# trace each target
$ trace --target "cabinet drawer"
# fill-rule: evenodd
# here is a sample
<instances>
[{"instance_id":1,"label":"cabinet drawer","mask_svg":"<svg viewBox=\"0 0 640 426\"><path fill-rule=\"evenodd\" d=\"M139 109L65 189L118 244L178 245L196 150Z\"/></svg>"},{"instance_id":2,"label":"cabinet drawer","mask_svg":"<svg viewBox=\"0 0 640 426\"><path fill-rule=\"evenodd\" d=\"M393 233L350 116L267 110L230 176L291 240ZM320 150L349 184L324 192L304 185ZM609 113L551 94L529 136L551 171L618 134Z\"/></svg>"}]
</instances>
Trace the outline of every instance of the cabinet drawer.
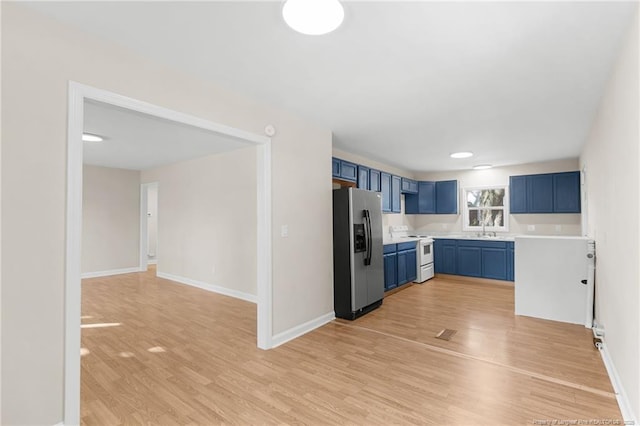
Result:
<instances>
[{"instance_id":1,"label":"cabinet drawer","mask_svg":"<svg viewBox=\"0 0 640 426\"><path fill-rule=\"evenodd\" d=\"M397 245L395 244L390 244L388 245L384 245L383 248L383 254L394 253L397 251Z\"/></svg>"},{"instance_id":2,"label":"cabinet drawer","mask_svg":"<svg viewBox=\"0 0 640 426\"><path fill-rule=\"evenodd\" d=\"M493 248L500 248L504 249L508 246L506 241L493 241L471 240L458 240L458 246L469 247Z\"/></svg>"},{"instance_id":3,"label":"cabinet drawer","mask_svg":"<svg viewBox=\"0 0 640 426\"><path fill-rule=\"evenodd\" d=\"M397 249L398 251L409 250L415 250L417 242L404 242L406 243L401 243L397 244Z\"/></svg>"}]
</instances>

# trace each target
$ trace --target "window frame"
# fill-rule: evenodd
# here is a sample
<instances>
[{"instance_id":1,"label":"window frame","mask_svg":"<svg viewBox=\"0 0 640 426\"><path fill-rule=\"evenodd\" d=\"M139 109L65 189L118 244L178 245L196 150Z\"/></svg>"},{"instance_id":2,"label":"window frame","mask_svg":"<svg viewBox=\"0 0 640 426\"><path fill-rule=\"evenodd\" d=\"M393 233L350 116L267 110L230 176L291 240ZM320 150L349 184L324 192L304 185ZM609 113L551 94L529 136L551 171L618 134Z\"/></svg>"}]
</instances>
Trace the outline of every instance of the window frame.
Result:
<instances>
[{"instance_id":1,"label":"window frame","mask_svg":"<svg viewBox=\"0 0 640 426\"><path fill-rule=\"evenodd\" d=\"M461 204L463 212L463 220L462 227L463 231L482 231L482 226L473 226L469 225L469 214L470 210L476 210L480 211L485 210L503 209L504 226L485 226L485 231L496 232L509 232L509 217L510 213L509 206L509 185L503 184L496 185L474 186L461 188ZM504 189L505 193L503 201L503 206L497 206L482 208L477 208L473 207L470 209L467 204L467 195L468 191L485 190L489 189Z\"/></svg>"}]
</instances>

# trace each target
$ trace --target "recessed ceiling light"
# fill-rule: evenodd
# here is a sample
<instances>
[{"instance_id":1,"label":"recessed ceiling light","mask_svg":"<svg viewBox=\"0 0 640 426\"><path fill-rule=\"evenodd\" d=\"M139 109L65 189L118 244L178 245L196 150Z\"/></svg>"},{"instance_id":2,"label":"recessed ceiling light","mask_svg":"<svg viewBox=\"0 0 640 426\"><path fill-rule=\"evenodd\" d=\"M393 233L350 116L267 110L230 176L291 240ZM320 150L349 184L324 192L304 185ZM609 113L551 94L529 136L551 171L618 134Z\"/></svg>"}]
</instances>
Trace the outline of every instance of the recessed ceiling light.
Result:
<instances>
[{"instance_id":1,"label":"recessed ceiling light","mask_svg":"<svg viewBox=\"0 0 640 426\"><path fill-rule=\"evenodd\" d=\"M491 169L493 166L489 164L480 164L482 165L477 165L473 167L473 169L478 170L480 170Z\"/></svg>"},{"instance_id":2,"label":"recessed ceiling light","mask_svg":"<svg viewBox=\"0 0 640 426\"><path fill-rule=\"evenodd\" d=\"M100 136L93 134L87 133L83 133L82 136L82 140L85 142L99 142L104 140L104 138Z\"/></svg>"},{"instance_id":3,"label":"recessed ceiling light","mask_svg":"<svg viewBox=\"0 0 640 426\"><path fill-rule=\"evenodd\" d=\"M339 0L287 0L283 6L282 13L284 19L288 26L300 33L310 35L322 35L333 31L340 26L344 18L344 9Z\"/></svg>"},{"instance_id":4,"label":"recessed ceiling light","mask_svg":"<svg viewBox=\"0 0 640 426\"><path fill-rule=\"evenodd\" d=\"M451 156L449 157L459 159L472 157L474 153L470 152L456 152L449 155Z\"/></svg>"}]
</instances>

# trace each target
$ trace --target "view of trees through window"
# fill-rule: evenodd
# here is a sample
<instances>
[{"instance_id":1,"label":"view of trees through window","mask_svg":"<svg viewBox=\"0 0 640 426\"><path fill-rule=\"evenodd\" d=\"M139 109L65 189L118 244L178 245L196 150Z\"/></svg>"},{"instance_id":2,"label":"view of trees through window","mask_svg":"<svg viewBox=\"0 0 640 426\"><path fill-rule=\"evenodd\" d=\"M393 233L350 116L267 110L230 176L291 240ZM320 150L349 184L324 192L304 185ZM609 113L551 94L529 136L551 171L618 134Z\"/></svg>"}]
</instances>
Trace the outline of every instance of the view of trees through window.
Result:
<instances>
[{"instance_id":1,"label":"view of trees through window","mask_svg":"<svg viewBox=\"0 0 640 426\"><path fill-rule=\"evenodd\" d=\"M469 227L503 227L505 226L505 187L499 188L475 189L466 189L466 197L468 214L467 225Z\"/></svg>"}]
</instances>

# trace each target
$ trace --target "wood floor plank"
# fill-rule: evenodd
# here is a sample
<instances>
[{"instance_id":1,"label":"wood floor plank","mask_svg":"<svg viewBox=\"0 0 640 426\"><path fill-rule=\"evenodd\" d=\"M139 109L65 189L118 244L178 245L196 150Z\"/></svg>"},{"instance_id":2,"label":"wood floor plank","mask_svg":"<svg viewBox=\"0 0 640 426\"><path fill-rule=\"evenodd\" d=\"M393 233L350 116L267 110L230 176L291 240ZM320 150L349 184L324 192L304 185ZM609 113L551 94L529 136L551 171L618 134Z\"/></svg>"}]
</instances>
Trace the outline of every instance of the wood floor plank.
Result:
<instances>
[{"instance_id":1,"label":"wood floor plank","mask_svg":"<svg viewBox=\"0 0 640 426\"><path fill-rule=\"evenodd\" d=\"M85 280L83 284L83 323L121 323L117 326L82 329L82 346L89 352L82 356L82 422L86 425L212 425L216 424L365 425L405 424L410 425L505 425L532 424L535 419L620 419L620 414L598 352L593 347L588 330L573 325L513 316L513 286L482 285L439 278L422 285L412 285L384 299L382 307L355 321L335 321L269 352L256 348L256 306L250 303L156 278L151 272ZM458 330L449 342L434 338L444 328Z\"/></svg>"}]
</instances>

